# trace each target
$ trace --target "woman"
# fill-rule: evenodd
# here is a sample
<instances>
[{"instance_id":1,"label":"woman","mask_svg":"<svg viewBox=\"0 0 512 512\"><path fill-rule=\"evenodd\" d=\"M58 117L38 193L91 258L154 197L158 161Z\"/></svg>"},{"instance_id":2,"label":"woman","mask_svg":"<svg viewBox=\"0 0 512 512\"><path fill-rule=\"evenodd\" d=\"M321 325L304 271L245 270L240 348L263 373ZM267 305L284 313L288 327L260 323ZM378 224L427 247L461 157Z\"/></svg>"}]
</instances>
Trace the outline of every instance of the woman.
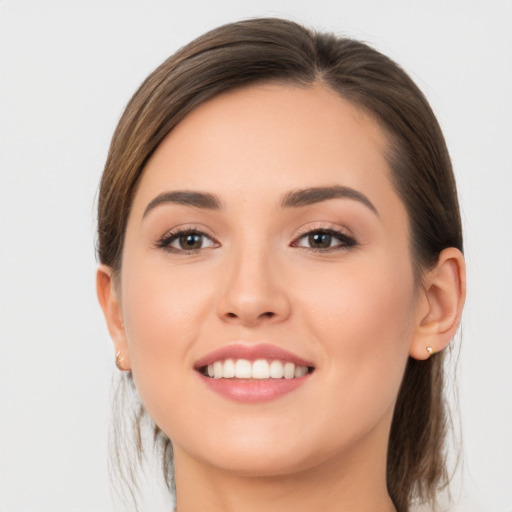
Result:
<instances>
[{"instance_id":1,"label":"woman","mask_svg":"<svg viewBox=\"0 0 512 512\"><path fill-rule=\"evenodd\" d=\"M435 491L447 481L444 454L446 415L443 397L443 351L456 333L466 292L460 221L455 184L444 140L434 115L420 91L395 63L362 43L310 31L294 23L276 19L256 19L220 27L184 47L150 75L130 101L114 135L101 184L98 215L99 250L98 295L115 348L117 365L134 383L143 408L154 422L155 435L163 445L165 475L174 477L177 510L408 511L415 500L435 502Z\"/></svg>"}]
</instances>

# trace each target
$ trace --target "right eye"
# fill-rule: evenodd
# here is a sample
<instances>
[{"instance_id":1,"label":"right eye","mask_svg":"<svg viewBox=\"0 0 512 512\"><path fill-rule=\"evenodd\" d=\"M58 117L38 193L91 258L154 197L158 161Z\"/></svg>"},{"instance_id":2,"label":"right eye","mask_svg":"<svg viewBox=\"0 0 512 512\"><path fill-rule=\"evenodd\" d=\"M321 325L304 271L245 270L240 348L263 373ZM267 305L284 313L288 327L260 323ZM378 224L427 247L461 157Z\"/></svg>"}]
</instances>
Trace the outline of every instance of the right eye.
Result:
<instances>
[{"instance_id":1,"label":"right eye","mask_svg":"<svg viewBox=\"0 0 512 512\"><path fill-rule=\"evenodd\" d=\"M158 247L163 248L172 252L193 253L205 248L217 247L219 244L206 234L197 230L185 229L183 230L177 230L166 234L157 244Z\"/></svg>"},{"instance_id":2,"label":"right eye","mask_svg":"<svg viewBox=\"0 0 512 512\"><path fill-rule=\"evenodd\" d=\"M346 250L357 245L355 239L338 230L327 228L320 228L316 229L313 229L303 234L296 239L292 246L299 247L310 250L322 252L332 252Z\"/></svg>"}]
</instances>

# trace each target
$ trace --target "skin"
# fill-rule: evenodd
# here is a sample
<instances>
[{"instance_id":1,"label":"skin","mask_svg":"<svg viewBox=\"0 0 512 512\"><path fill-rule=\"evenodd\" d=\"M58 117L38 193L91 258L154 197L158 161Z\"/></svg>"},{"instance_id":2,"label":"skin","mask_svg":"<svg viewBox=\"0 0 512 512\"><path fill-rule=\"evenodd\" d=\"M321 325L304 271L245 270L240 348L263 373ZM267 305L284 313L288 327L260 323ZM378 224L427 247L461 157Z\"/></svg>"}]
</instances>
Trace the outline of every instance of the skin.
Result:
<instances>
[{"instance_id":1,"label":"skin","mask_svg":"<svg viewBox=\"0 0 512 512\"><path fill-rule=\"evenodd\" d=\"M407 212L391 184L389 167L383 155L388 141L375 121L323 84L308 88L279 85L259 85L226 93L203 104L185 118L161 144L148 163L135 196L128 221L120 276L115 280L107 266L98 269L98 294L116 350L122 353L124 369L131 369L143 404L156 423L174 441L178 511L229 511L394 510L386 488L386 453L392 413L408 357L428 358L427 346L441 351L455 334L464 298L464 262L457 249L444 250L436 267L426 272L422 287L416 287L411 256ZM235 342L274 344L314 363L315 370L301 387L279 398L261 403L240 403L211 392L200 379L193 363L211 351ZM282 207L283 196L300 188L346 186L366 196L376 211L354 198L339 197L299 207ZM144 214L149 204L162 193L179 190L198 191L217 195L222 207L214 210L162 202ZM179 240L173 242L174 251L161 246L160 239L178 226L205 232L203 247L192 252L180 251ZM311 247L307 232L335 229L356 242L351 246L333 237L329 251Z\"/></svg>"}]
</instances>

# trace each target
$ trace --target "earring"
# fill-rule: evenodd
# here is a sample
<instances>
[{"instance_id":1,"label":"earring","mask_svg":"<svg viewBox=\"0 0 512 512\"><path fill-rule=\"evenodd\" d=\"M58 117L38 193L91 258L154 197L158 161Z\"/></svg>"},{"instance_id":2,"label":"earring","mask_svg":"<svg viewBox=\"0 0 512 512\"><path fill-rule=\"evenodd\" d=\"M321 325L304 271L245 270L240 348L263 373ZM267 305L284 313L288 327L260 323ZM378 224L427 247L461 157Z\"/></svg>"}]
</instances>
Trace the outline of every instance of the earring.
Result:
<instances>
[{"instance_id":1,"label":"earring","mask_svg":"<svg viewBox=\"0 0 512 512\"><path fill-rule=\"evenodd\" d=\"M115 356L115 363L117 368L121 371L128 371L128 370L122 367L122 362L124 361L124 357L122 356L121 355L121 351L118 351Z\"/></svg>"},{"instance_id":2,"label":"earring","mask_svg":"<svg viewBox=\"0 0 512 512\"><path fill-rule=\"evenodd\" d=\"M434 351L433 348L429 346L430 347L426 347L426 349L430 356L431 355L435 352Z\"/></svg>"}]
</instances>

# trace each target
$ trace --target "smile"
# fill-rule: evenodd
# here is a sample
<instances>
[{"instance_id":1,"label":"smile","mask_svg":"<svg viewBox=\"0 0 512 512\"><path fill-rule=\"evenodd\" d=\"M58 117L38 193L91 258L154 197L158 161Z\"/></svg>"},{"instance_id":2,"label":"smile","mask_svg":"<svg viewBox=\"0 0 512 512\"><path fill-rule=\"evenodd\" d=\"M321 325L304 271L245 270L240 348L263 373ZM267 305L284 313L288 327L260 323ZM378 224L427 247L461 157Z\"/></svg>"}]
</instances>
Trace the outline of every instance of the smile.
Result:
<instances>
[{"instance_id":1,"label":"smile","mask_svg":"<svg viewBox=\"0 0 512 512\"><path fill-rule=\"evenodd\" d=\"M196 362L194 368L208 389L228 399L248 403L263 402L276 399L301 387L309 380L314 370L314 364L278 346L269 344L254 344L238 343L225 346L210 353Z\"/></svg>"},{"instance_id":2,"label":"smile","mask_svg":"<svg viewBox=\"0 0 512 512\"><path fill-rule=\"evenodd\" d=\"M252 362L246 359L227 359L223 361L216 361L212 364L202 367L200 370L203 375L216 379L257 379L261 380L268 379L291 379L303 377L310 372L313 368L303 365L298 365L289 361L274 360L258 359Z\"/></svg>"}]
</instances>

